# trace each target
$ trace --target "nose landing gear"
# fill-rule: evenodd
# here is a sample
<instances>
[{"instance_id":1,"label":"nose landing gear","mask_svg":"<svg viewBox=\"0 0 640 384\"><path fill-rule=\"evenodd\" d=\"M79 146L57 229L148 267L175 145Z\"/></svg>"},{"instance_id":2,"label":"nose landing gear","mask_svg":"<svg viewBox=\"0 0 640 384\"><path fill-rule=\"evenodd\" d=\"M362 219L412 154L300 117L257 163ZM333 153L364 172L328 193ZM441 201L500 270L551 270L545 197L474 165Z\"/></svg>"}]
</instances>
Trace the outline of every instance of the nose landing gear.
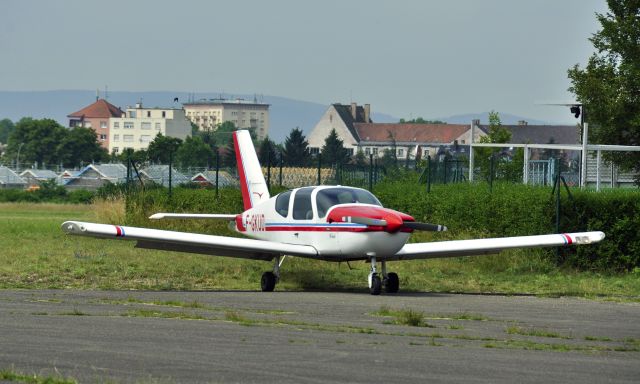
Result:
<instances>
[{"instance_id":1,"label":"nose landing gear","mask_svg":"<svg viewBox=\"0 0 640 384\"><path fill-rule=\"evenodd\" d=\"M264 292L272 292L275 288L276 285L279 280L280 276L280 265L284 259L279 256L274 259L275 260L274 265L273 272L263 272L261 280L261 290Z\"/></svg>"},{"instance_id":2,"label":"nose landing gear","mask_svg":"<svg viewBox=\"0 0 640 384\"><path fill-rule=\"evenodd\" d=\"M376 258L371 256L371 271L368 277L368 283L371 295L379 295L384 287L387 293L397 293L399 289L399 279L397 274L393 272L387 273L386 268L386 263L384 260L381 262L382 266L382 280L377 272L376 265Z\"/></svg>"}]
</instances>

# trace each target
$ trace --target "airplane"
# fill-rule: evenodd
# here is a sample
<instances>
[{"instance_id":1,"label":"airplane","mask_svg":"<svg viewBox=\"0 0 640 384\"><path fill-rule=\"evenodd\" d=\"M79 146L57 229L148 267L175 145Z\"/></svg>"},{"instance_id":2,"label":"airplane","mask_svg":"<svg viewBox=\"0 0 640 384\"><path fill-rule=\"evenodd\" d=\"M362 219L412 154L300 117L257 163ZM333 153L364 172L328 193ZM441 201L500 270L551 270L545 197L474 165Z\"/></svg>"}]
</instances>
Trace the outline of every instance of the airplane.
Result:
<instances>
[{"instance_id":1,"label":"airplane","mask_svg":"<svg viewBox=\"0 0 640 384\"><path fill-rule=\"evenodd\" d=\"M72 221L63 222L62 229L66 234L136 241L135 248L183 252L269 261L273 262L273 270L263 273L261 280L261 291L273 291L280 278L280 267L287 256L315 259L336 262L363 260L370 263L368 284L371 295L379 295L384 287L385 293L398 293L400 284L398 274L387 271L387 262L392 261L494 254L506 249L561 246L591 244L601 241L605 235L599 231L512 237L445 241L422 243L406 243L413 231L446 231L446 226L419 222L410 215L384 207L374 195L365 189L343 186L312 186L292 189L271 197L260 166L249 132L245 130L236 130L233 134L244 212L239 214L156 213L149 219L196 219L228 221L232 229L249 238L240 238L115 225ZM378 261L382 266L379 274L377 267Z\"/></svg>"}]
</instances>

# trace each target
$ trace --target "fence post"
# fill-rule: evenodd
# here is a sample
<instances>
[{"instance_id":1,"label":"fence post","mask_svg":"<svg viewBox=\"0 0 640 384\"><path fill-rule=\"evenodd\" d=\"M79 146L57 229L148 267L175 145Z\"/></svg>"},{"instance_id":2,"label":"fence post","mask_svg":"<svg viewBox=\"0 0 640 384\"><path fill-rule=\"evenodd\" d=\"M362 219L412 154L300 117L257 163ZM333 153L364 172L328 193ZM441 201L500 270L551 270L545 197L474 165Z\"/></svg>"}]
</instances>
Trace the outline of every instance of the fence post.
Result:
<instances>
[{"instance_id":1,"label":"fence post","mask_svg":"<svg viewBox=\"0 0 640 384\"><path fill-rule=\"evenodd\" d=\"M587 184L587 156L588 134L588 124L584 122L583 127L582 147L581 162L581 175L580 184L581 188L585 188Z\"/></svg>"},{"instance_id":2,"label":"fence post","mask_svg":"<svg viewBox=\"0 0 640 384\"><path fill-rule=\"evenodd\" d=\"M267 155L267 188L269 192L270 193L271 165L271 152L272 151L268 150Z\"/></svg>"},{"instance_id":3,"label":"fence post","mask_svg":"<svg viewBox=\"0 0 640 384\"><path fill-rule=\"evenodd\" d=\"M220 196L219 195L219 166L220 168L219 161L219 156L220 158L219 150L220 149L216 148L216 160L215 179L215 189L216 197Z\"/></svg>"},{"instance_id":4,"label":"fence post","mask_svg":"<svg viewBox=\"0 0 640 384\"><path fill-rule=\"evenodd\" d=\"M600 177L601 157L601 152L598 148L597 153L596 172L596 191L600 192Z\"/></svg>"},{"instance_id":5,"label":"fence post","mask_svg":"<svg viewBox=\"0 0 640 384\"><path fill-rule=\"evenodd\" d=\"M321 185L321 153L318 153L318 160L317 177L317 185Z\"/></svg>"},{"instance_id":6,"label":"fence post","mask_svg":"<svg viewBox=\"0 0 640 384\"><path fill-rule=\"evenodd\" d=\"M555 224L556 228L555 233L560 233L560 216L561 212L560 189L561 186L560 181L561 180L560 175L559 168L555 175L555 181L554 185L556 196L556 222ZM559 255L559 247L556 247L556 260Z\"/></svg>"},{"instance_id":7,"label":"fence post","mask_svg":"<svg viewBox=\"0 0 640 384\"><path fill-rule=\"evenodd\" d=\"M443 184L447 185L447 165L448 161L445 155L444 164L443 162L444 166L443 179Z\"/></svg>"},{"instance_id":8,"label":"fence post","mask_svg":"<svg viewBox=\"0 0 640 384\"><path fill-rule=\"evenodd\" d=\"M169 198L170 200L172 196L172 157L173 151L170 151L169 154L169 188L168 192Z\"/></svg>"},{"instance_id":9,"label":"fence post","mask_svg":"<svg viewBox=\"0 0 640 384\"><path fill-rule=\"evenodd\" d=\"M523 184L528 184L529 182L529 166L530 156L529 149L528 145L525 144L524 148L523 171Z\"/></svg>"},{"instance_id":10,"label":"fence post","mask_svg":"<svg viewBox=\"0 0 640 384\"><path fill-rule=\"evenodd\" d=\"M279 186L282 187L282 181L283 163L283 159L282 152L280 152L279 161Z\"/></svg>"},{"instance_id":11,"label":"fence post","mask_svg":"<svg viewBox=\"0 0 640 384\"><path fill-rule=\"evenodd\" d=\"M493 181L494 176L495 158L494 154L492 154L490 158L490 168L489 173L490 171L489 177L489 181L490 193L492 193Z\"/></svg>"},{"instance_id":12,"label":"fence post","mask_svg":"<svg viewBox=\"0 0 640 384\"><path fill-rule=\"evenodd\" d=\"M369 168L369 191L372 191L373 185L373 154L370 153L369 157L370 155L369 161L370 159Z\"/></svg>"},{"instance_id":13,"label":"fence post","mask_svg":"<svg viewBox=\"0 0 640 384\"><path fill-rule=\"evenodd\" d=\"M474 169L475 165L474 160L474 153L473 149L474 137L474 131L475 125L472 120L470 130L470 134L469 155L469 182L473 182L474 180Z\"/></svg>"},{"instance_id":14,"label":"fence post","mask_svg":"<svg viewBox=\"0 0 640 384\"><path fill-rule=\"evenodd\" d=\"M427 157L427 193L430 193L431 187L431 158L429 154Z\"/></svg>"},{"instance_id":15,"label":"fence post","mask_svg":"<svg viewBox=\"0 0 640 384\"><path fill-rule=\"evenodd\" d=\"M375 161L374 170L374 183L377 184L378 182L378 160L377 158L373 161Z\"/></svg>"}]
</instances>

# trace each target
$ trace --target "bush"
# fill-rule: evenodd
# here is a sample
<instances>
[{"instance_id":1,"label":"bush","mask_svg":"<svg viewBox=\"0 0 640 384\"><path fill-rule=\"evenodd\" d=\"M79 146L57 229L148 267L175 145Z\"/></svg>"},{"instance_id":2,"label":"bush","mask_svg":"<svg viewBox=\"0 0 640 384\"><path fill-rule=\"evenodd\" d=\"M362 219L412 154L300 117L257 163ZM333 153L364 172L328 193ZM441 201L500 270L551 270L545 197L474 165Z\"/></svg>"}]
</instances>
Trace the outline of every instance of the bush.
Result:
<instances>
[{"instance_id":1,"label":"bush","mask_svg":"<svg viewBox=\"0 0 640 384\"><path fill-rule=\"evenodd\" d=\"M69 192L63 187L55 183L55 181L51 180L41 184L39 189L33 191L29 191L20 189L0 189L0 202L21 202L40 203L38 202L59 203L86 204L91 203L95 194L93 192L85 190L77 190Z\"/></svg>"},{"instance_id":2,"label":"bush","mask_svg":"<svg viewBox=\"0 0 640 384\"><path fill-rule=\"evenodd\" d=\"M516 236L555 233L555 202L548 187L533 187L520 184L494 183L492 194L486 184L453 184L432 186L432 192L428 194L424 185L413 180L401 182L395 181L381 183L376 186L375 193L385 206L411 214L417 220L447 225L449 233L433 236L437 238L454 238L462 234L480 235L486 237ZM631 271L640 265L640 193L636 190L617 190L604 192L582 191L574 188L571 199L562 191L560 232L604 231L606 239L596 245L562 248L557 260L553 252L545 252L558 265L585 270L614 272Z\"/></svg>"},{"instance_id":3,"label":"bush","mask_svg":"<svg viewBox=\"0 0 640 384\"><path fill-rule=\"evenodd\" d=\"M432 186L431 193L427 193L424 184L418 183L416 175L408 175L404 180L388 180L376 185L374 192L385 206L410 214L418 221L447 225L450 231L442 233L419 233L413 236L420 241L441 240L458 238L518 236L555 233L555 204L549 187L534 187L518 184L494 183L491 194L487 184L470 184L464 183ZM559 266L588 270L612 272L629 271L640 266L640 197L639 191L620 190L597 193L572 189L573 200L569 200L564 190L562 197L561 232L576 232L598 230L605 232L607 239L596 245L562 248L558 259L550 249L536 251ZM237 235L228 229L225 222L209 220L185 220L149 221L147 217L156 212L227 213L239 213L243 211L241 192L234 188L220 188L218 198L213 190L180 188L173 189L173 195L170 199L166 188L148 189L131 192L126 204L127 224L177 230L230 235Z\"/></svg>"}]
</instances>

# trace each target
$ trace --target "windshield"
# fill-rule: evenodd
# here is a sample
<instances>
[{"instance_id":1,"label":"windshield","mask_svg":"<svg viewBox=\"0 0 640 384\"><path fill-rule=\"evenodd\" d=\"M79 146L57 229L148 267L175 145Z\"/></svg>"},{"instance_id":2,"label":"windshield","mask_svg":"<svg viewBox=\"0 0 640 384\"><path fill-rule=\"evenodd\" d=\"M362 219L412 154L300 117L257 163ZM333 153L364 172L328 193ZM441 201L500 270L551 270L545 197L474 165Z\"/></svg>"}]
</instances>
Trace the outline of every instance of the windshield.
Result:
<instances>
[{"instance_id":1,"label":"windshield","mask_svg":"<svg viewBox=\"0 0 640 384\"><path fill-rule=\"evenodd\" d=\"M325 217L326 213L332 206L340 204L357 203L371 204L381 206L381 204L373 194L365 190L352 188L330 188L319 190L316 196L318 215L320 218Z\"/></svg>"}]
</instances>

